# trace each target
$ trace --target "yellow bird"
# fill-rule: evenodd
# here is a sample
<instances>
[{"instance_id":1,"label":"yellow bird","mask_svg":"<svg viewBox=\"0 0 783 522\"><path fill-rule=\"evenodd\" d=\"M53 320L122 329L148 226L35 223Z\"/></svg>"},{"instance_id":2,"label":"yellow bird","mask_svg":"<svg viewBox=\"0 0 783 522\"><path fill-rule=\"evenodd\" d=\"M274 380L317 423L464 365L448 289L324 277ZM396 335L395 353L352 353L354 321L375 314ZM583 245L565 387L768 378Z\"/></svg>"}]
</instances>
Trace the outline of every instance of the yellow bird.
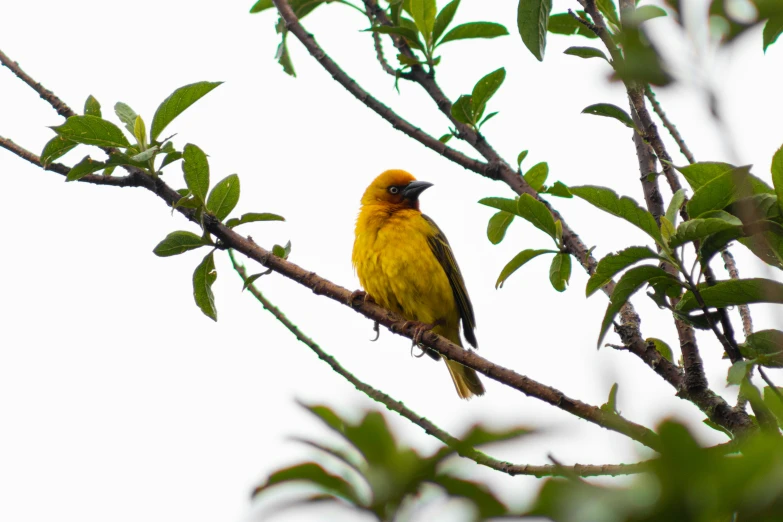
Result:
<instances>
[{"instance_id":1,"label":"yellow bird","mask_svg":"<svg viewBox=\"0 0 783 522\"><path fill-rule=\"evenodd\" d=\"M419 210L418 196L432 183L417 180L404 170L388 170L376 178L365 191L356 225L352 261L362 286L368 295L380 305L399 314L408 320L432 325L432 331L461 346L460 333L460 320L466 341L477 348L474 312L460 271L446 237L434 222ZM445 360L459 397L465 399L484 394L485 390L475 371L451 360ZM440 355L428 349L427 354L438 360Z\"/></svg>"}]
</instances>

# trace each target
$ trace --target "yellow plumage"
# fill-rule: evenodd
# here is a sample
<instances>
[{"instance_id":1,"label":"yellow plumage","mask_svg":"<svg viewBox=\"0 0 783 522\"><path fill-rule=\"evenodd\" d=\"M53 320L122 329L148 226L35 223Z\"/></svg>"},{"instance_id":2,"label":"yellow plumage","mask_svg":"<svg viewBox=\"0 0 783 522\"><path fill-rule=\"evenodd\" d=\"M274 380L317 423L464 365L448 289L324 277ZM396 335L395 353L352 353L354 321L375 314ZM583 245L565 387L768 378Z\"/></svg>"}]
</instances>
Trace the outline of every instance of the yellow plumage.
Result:
<instances>
[{"instance_id":1,"label":"yellow plumage","mask_svg":"<svg viewBox=\"0 0 783 522\"><path fill-rule=\"evenodd\" d=\"M352 260L363 288L378 304L399 314L407 319L433 325L432 331L461 346L460 333L460 320L466 337L472 345L476 346L473 330L475 326L473 312L461 274L445 237L434 222L422 214L418 207L418 194L431 184L416 181L409 173L399 170L391 170L383 173L368 187L362 199L362 206L357 221ZM476 372L448 359L446 363L460 397L467 398L485 393ZM435 359L440 357L433 352L428 351Z\"/></svg>"}]
</instances>

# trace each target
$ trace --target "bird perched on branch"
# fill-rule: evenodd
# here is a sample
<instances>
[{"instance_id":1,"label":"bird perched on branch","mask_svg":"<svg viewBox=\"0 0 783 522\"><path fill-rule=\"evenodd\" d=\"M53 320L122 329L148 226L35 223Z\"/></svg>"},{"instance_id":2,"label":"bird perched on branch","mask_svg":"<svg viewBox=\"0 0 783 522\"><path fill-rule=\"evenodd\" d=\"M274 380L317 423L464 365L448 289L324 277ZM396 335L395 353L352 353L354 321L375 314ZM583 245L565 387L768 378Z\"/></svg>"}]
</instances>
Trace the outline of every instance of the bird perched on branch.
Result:
<instances>
[{"instance_id":1,"label":"bird perched on branch","mask_svg":"<svg viewBox=\"0 0 783 522\"><path fill-rule=\"evenodd\" d=\"M419 210L418 196L433 184L417 180L410 174L402 170L388 170L376 178L365 191L356 225L352 260L364 291L378 304L401 315L408 320L423 323L427 328L460 346L460 320L465 338L473 347L477 347L474 312L461 274L448 241L436 224ZM465 399L484 394L485 390L475 371L451 360L445 360L459 397ZM431 350L425 352L436 360L442 357Z\"/></svg>"}]
</instances>

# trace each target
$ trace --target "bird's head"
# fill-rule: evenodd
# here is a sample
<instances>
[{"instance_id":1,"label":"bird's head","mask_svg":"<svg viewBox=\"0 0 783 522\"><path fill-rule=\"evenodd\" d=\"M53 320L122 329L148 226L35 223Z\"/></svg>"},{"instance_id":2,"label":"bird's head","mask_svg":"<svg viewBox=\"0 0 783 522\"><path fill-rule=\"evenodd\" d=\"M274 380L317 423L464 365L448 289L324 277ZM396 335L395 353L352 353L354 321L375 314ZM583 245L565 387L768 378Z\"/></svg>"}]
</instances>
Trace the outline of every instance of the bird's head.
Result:
<instances>
[{"instance_id":1,"label":"bird's head","mask_svg":"<svg viewBox=\"0 0 783 522\"><path fill-rule=\"evenodd\" d=\"M418 196L433 184L423 181L417 181L409 172L395 169L385 171L375 179L366 190L362 198L362 205L382 205L394 208L408 208L419 209Z\"/></svg>"}]
</instances>

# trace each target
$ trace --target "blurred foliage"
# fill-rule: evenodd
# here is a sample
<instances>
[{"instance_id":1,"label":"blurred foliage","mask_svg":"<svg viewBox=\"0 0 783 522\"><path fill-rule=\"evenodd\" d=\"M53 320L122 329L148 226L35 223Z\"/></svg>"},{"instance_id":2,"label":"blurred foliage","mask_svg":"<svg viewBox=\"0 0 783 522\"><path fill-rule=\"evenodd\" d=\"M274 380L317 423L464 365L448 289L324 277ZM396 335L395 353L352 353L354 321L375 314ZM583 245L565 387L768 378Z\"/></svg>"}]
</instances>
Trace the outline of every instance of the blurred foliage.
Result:
<instances>
[{"instance_id":1,"label":"blurred foliage","mask_svg":"<svg viewBox=\"0 0 783 522\"><path fill-rule=\"evenodd\" d=\"M357 423L351 423L326 406L317 405L305 407L329 428L343 439L344 447L336 447L309 439L295 439L328 456L332 463L326 467L315 461L304 462L275 471L253 491L255 497L286 484L305 484L317 493L302 496L294 505L328 501L370 514L379 521L397 520L407 504L440 494L463 499L470 505L471 520L482 520L510 514L509 509L483 484L463 479L440 469L442 463L455 455L456 448L442 447L430 456L423 456L414 449L399 445L381 412L369 411ZM493 443L515 440L531 432L527 429L518 427L497 431L476 425L461 438L461 445L467 448Z\"/></svg>"}]
</instances>

